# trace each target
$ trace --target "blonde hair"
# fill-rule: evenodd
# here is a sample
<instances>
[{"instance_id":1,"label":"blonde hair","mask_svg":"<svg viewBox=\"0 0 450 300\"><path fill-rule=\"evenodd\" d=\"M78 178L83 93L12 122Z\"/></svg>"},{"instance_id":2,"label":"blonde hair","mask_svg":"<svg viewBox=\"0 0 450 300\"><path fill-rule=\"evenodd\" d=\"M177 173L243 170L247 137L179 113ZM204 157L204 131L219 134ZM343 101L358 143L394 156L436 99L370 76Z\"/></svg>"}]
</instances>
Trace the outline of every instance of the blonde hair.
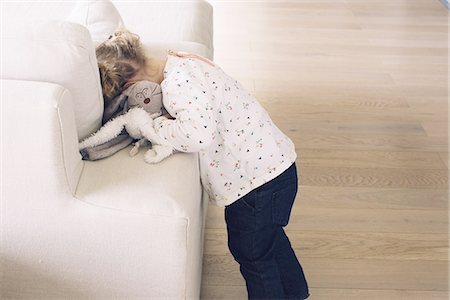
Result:
<instances>
[{"instance_id":1,"label":"blonde hair","mask_svg":"<svg viewBox=\"0 0 450 300\"><path fill-rule=\"evenodd\" d=\"M117 61L112 64L104 61L103 62L99 61L98 63L100 74L102 89L105 100L111 99L115 97L122 92L124 86L131 78L135 77L139 70L139 67L131 62L127 61Z\"/></svg>"},{"instance_id":2,"label":"blonde hair","mask_svg":"<svg viewBox=\"0 0 450 300\"><path fill-rule=\"evenodd\" d=\"M99 45L96 49L96 53L101 79L103 94L106 101L118 95L131 84L140 80L147 80L159 83L163 80L163 70L165 65L165 61L157 58L146 55L140 41L139 36L125 29L120 29L113 34L109 39Z\"/></svg>"}]
</instances>

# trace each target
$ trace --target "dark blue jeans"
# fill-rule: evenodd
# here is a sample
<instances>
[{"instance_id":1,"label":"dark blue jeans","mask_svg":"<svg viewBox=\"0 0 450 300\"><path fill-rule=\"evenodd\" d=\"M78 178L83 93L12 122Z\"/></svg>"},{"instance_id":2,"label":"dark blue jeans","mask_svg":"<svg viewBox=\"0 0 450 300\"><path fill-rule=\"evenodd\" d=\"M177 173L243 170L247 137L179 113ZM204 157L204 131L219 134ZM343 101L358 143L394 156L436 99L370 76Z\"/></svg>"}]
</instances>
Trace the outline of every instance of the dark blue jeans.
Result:
<instances>
[{"instance_id":1,"label":"dark blue jeans","mask_svg":"<svg viewBox=\"0 0 450 300\"><path fill-rule=\"evenodd\" d=\"M289 240L283 228L288 224L291 211L298 189L297 172L295 162L291 167L277 177L256 189L225 208L225 219L227 224L228 240L228 246L234 258L240 265L240 270L246 282L249 299L306 299L309 295L308 286L301 266L292 248Z\"/></svg>"}]
</instances>

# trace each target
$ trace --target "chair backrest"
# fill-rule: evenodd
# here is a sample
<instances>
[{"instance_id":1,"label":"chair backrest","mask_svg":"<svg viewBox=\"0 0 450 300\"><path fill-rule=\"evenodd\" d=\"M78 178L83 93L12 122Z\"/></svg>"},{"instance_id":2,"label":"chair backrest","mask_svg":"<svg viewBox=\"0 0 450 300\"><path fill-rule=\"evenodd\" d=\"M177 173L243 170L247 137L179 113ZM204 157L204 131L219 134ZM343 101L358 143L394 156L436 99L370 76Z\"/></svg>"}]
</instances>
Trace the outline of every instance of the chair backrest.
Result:
<instances>
[{"instance_id":1,"label":"chair backrest","mask_svg":"<svg viewBox=\"0 0 450 300\"><path fill-rule=\"evenodd\" d=\"M0 79L29 80L56 83L65 87L71 92L74 103L75 117L79 140L84 139L100 127L103 110L103 100L94 46L107 39L118 27L123 25L122 18L112 2L108 0L78 0L80 1L30 2L6 2L2 6L3 11L2 18L3 29L2 36L4 46L2 56L3 68Z\"/></svg>"},{"instance_id":2,"label":"chair backrest","mask_svg":"<svg viewBox=\"0 0 450 300\"><path fill-rule=\"evenodd\" d=\"M3 24L2 38L3 50L1 54L2 68L0 75L1 79L6 79L47 82L59 84L70 91L74 104L74 110L78 136L80 140L85 138L98 129L101 125L101 120L103 112L103 99L100 81L100 77L93 43L87 28L81 25L64 21L45 21L23 22L11 21Z\"/></svg>"}]
</instances>

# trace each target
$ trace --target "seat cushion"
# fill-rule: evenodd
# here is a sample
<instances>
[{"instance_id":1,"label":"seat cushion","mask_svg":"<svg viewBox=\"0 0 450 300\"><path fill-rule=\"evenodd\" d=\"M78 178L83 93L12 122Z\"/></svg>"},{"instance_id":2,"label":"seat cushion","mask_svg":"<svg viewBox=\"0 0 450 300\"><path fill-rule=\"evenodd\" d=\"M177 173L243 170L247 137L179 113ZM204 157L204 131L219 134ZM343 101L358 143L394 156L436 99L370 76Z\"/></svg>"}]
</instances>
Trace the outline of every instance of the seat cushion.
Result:
<instances>
[{"instance_id":1,"label":"seat cushion","mask_svg":"<svg viewBox=\"0 0 450 300\"><path fill-rule=\"evenodd\" d=\"M198 161L198 155L194 153L177 153L157 164L146 164L143 157L146 150L142 149L134 158L129 156L130 146L108 158L94 162L86 161L76 194L76 199L101 207L141 214L164 216L192 217L197 215L202 197Z\"/></svg>"}]
</instances>

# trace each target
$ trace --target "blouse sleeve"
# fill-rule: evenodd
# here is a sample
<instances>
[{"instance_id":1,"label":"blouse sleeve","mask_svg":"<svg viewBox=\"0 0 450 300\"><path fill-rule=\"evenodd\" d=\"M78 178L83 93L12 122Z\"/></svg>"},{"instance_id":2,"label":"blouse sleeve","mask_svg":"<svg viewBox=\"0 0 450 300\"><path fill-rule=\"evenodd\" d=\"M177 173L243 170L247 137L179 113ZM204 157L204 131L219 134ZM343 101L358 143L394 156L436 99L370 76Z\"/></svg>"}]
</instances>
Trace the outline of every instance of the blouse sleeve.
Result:
<instances>
[{"instance_id":1,"label":"blouse sleeve","mask_svg":"<svg viewBox=\"0 0 450 300\"><path fill-rule=\"evenodd\" d=\"M214 138L215 127L215 123L209 100L211 96L211 92L205 81L197 77L193 76L191 72L181 72L175 70L162 82L163 98L163 102L166 109L175 119L160 118L155 124L155 129L158 135L165 140L178 151L187 152L197 152L206 148L211 144Z\"/></svg>"}]
</instances>

